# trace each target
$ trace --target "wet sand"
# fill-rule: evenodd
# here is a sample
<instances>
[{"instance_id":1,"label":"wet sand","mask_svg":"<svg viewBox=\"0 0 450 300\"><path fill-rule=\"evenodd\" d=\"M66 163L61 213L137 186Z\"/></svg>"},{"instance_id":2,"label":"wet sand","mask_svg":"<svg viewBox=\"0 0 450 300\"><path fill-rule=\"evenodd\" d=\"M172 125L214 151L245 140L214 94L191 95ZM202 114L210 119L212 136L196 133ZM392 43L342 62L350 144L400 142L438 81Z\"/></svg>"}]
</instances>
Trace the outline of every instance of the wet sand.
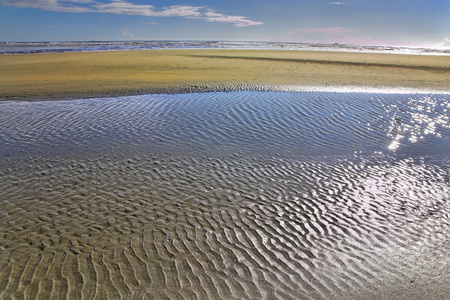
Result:
<instances>
[{"instance_id":1,"label":"wet sand","mask_svg":"<svg viewBox=\"0 0 450 300\"><path fill-rule=\"evenodd\" d=\"M428 299L445 299L449 292L448 221L444 216L450 210L444 196L450 191L445 181L446 170L434 164L424 165L418 160L394 162L370 158L353 162L337 161L333 164L258 155L251 157L132 157L122 160L111 157L95 160L39 159L25 159L6 169L3 176L10 184L2 184L0 230L0 298L51 299ZM405 182L414 197L403 196ZM314 178L310 176L311 172L322 174Z\"/></svg>"},{"instance_id":2,"label":"wet sand","mask_svg":"<svg viewBox=\"0 0 450 300\"><path fill-rule=\"evenodd\" d=\"M345 93L221 92L200 94L149 95L69 101L17 102L0 102L0 260L0 299L331 299L447 299L450 292L450 183L450 121L448 115L450 95Z\"/></svg>"},{"instance_id":3,"label":"wet sand","mask_svg":"<svg viewBox=\"0 0 450 300\"><path fill-rule=\"evenodd\" d=\"M102 97L156 93L171 93L248 90L273 90L283 86L318 86L397 87L427 89L442 91L450 91L450 59L446 56L405 55L329 52L295 51L245 50L178 50L122 51L66 53L26 54L0 55L0 100L42 100Z\"/></svg>"},{"instance_id":4,"label":"wet sand","mask_svg":"<svg viewBox=\"0 0 450 300\"><path fill-rule=\"evenodd\" d=\"M113 99L22 103L2 102L0 107L0 213L0 298L67 299L446 299L449 292L449 161L448 95L395 95L324 93L277 94L244 92L201 95L150 95ZM223 50L172 50L10 55L0 56L0 100L54 100L140 94L243 90L269 90L284 86L399 87L449 91L449 57L318 52Z\"/></svg>"}]
</instances>

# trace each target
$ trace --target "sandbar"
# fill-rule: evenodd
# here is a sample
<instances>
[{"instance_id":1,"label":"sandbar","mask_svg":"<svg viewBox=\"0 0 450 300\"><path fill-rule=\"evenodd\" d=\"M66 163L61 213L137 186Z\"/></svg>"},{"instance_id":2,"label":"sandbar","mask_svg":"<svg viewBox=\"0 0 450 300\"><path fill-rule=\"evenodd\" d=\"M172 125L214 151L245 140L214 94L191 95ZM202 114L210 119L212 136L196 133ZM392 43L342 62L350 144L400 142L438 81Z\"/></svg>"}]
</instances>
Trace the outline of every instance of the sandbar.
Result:
<instances>
[{"instance_id":1,"label":"sandbar","mask_svg":"<svg viewBox=\"0 0 450 300\"><path fill-rule=\"evenodd\" d=\"M0 101L19 100L23 101L86 98L159 93L176 93L241 90L269 90L277 86L328 86L377 87L384 88L397 87L450 92L450 60L447 56L390 54L311 51L203 49L183 49L179 50L153 50L18 54L0 55Z\"/></svg>"}]
</instances>

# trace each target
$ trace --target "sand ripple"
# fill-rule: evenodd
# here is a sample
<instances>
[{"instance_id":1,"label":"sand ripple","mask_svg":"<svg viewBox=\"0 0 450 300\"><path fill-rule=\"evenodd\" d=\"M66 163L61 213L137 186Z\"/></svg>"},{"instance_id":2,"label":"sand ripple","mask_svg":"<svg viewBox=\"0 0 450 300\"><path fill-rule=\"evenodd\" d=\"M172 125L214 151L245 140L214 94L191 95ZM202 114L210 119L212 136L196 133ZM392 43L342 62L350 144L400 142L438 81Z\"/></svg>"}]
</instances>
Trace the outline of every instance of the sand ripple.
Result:
<instances>
[{"instance_id":1,"label":"sand ripple","mask_svg":"<svg viewBox=\"0 0 450 300\"><path fill-rule=\"evenodd\" d=\"M448 143L441 137L449 135L450 124L448 95L425 95L313 93L245 92L223 93L142 96L103 100L89 100L25 103L2 103L0 125L4 129L0 134L0 140L6 145L2 152L10 156L19 151L29 152L31 148L35 152L106 152L111 149L136 147L140 153L144 149L153 152L174 152L225 151L238 149L242 151L298 152L303 155L327 155L346 154L356 151L372 152L391 150L400 152L422 151L427 155L443 152ZM423 140L427 140L427 147L423 147Z\"/></svg>"},{"instance_id":2,"label":"sand ripple","mask_svg":"<svg viewBox=\"0 0 450 300\"><path fill-rule=\"evenodd\" d=\"M0 106L2 123L16 122L2 132L0 199L0 298L77 299L310 299L391 297L414 298L427 293L438 299L448 295L450 259L450 196L448 148L448 128L445 99L414 95L404 107L393 95L365 98L361 95L350 95L333 102L333 94L316 94L309 98L287 93L288 101L276 93L231 93L223 95L158 96L143 99L127 98L115 101L94 100ZM403 136L394 150L388 147L400 132ZM426 136L418 142L408 139L419 134ZM434 132L423 133L435 121ZM349 115L351 110L358 110L361 114Z\"/></svg>"}]
</instances>

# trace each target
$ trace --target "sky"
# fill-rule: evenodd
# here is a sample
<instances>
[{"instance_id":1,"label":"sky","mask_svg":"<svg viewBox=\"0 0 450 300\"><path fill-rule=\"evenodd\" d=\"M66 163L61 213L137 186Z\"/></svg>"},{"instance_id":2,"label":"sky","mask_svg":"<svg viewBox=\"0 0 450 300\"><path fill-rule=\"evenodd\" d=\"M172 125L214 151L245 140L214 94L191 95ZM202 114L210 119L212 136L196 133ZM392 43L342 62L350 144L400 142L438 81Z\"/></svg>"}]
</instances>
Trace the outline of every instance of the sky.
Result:
<instances>
[{"instance_id":1,"label":"sky","mask_svg":"<svg viewBox=\"0 0 450 300\"><path fill-rule=\"evenodd\" d=\"M340 1L326 0L218 0L214 1L198 0L0 0L0 42L78 41L167 40L251 41L293 42L316 43L342 43L347 44L438 47L450 47L450 0L344 0Z\"/></svg>"}]
</instances>

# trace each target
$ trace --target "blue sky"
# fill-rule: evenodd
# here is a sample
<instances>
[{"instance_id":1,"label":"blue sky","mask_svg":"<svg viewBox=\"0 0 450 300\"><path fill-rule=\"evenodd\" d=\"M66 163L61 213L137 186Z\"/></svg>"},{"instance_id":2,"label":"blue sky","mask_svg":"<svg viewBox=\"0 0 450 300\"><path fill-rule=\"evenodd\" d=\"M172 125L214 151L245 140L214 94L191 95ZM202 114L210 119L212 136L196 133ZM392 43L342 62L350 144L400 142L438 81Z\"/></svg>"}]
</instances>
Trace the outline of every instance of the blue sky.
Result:
<instances>
[{"instance_id":1,"label":"blue sky","mask_svg":"<svg viewBox=\"0 0 450 300\"><path fill-rule=\"evenodd\" d=\"M344 0L340 1L324 0L220 0L213 1L196 0L0 0L0 41L63 41L86 40L218 40L241 41L271 41L327 43L347 43L371 45L440 46L450 46L450 0Z\"/></svg>"}]
</instances>

